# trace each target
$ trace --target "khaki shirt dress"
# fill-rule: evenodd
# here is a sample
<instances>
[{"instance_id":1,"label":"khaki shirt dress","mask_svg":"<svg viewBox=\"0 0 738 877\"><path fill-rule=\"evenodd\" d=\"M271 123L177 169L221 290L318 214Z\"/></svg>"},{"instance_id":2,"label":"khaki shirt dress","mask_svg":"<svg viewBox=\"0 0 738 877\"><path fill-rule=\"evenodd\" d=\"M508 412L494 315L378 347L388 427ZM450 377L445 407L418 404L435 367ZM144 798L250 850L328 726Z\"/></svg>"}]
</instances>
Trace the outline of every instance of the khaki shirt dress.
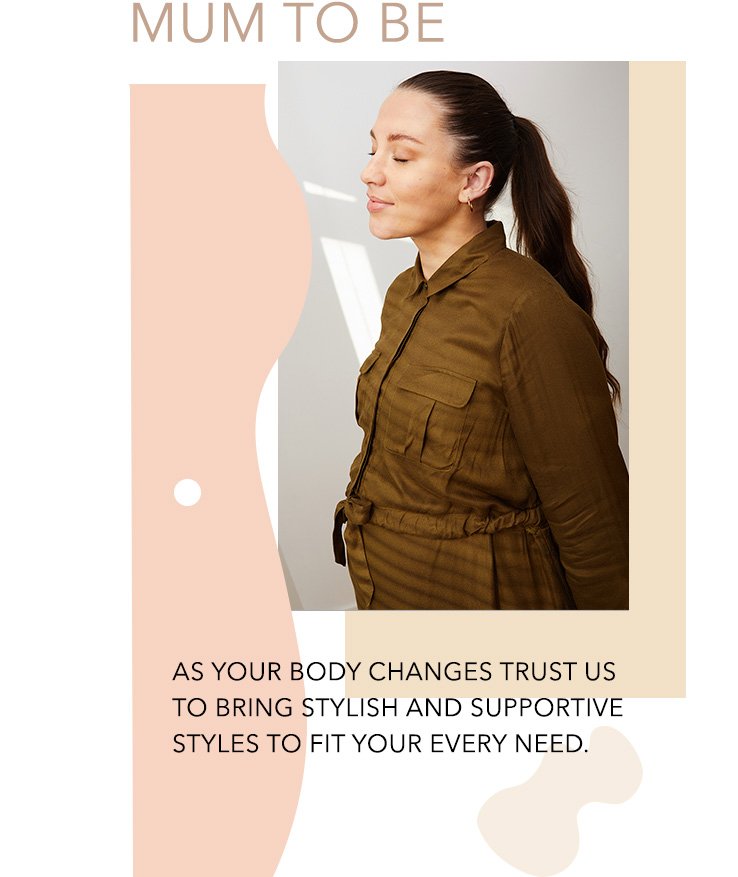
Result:
<instances>
[{"instance_id":1,"label":"khaki shirt dress","mask_svg":"<svg viewBox=\"0 0 738 877\"><path fill-rule=\"evenodd\" d=\"M356 397L356 418L364 433L362 447L351 468L349 486L336 511L333 542L336 562L348 564L359 609L625 609L628 605L628 475L619 447L615 419L593 323L539 264L507 248L502 224L493 222L446 261L426 283L419 262L396 278L386 294L379 342L360 369Z\"/></svg>"}]
</instances>

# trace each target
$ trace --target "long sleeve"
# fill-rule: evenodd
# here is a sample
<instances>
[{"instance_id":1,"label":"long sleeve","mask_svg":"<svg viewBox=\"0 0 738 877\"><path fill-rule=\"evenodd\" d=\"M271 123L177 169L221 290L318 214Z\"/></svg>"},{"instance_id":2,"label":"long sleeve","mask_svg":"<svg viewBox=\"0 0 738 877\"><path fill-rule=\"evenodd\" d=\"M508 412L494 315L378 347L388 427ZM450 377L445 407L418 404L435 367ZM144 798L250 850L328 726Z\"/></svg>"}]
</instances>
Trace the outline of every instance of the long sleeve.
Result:
<instances>
[{"instance_id":1,"label":"long sleeve","mask_svg":"<svg viewBox=\"0 0 738 877\"><path fill-rule=\"evenodd\" d=\"M516 302L500 347L500 368L511 428L557 544L562 565L578 609L624 609L628 607L628 475L618 444L616 422L596 341L595 327L589 317L553 283L531 290Z\"/></svg>"}]
</instances>

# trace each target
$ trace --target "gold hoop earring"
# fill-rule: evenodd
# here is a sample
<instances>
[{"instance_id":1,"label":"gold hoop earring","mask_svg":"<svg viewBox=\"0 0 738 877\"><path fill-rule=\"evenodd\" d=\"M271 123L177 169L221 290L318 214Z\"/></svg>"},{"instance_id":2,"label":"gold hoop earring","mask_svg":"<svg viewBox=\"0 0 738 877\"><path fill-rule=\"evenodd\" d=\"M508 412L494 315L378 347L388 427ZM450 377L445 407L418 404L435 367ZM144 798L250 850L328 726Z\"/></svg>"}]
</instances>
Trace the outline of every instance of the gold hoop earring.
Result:
<instances>
[{"instance_id":1,"label":"gold hoop earring","mask_svg":"<svg viewBox=\"0 0 738 877\"><path fill-rule=\"evenodd\" d=\"M473 203L471 198L469 198L467 202L471 212L473 213L474 211Z\"/></svg>"}]
</instances>

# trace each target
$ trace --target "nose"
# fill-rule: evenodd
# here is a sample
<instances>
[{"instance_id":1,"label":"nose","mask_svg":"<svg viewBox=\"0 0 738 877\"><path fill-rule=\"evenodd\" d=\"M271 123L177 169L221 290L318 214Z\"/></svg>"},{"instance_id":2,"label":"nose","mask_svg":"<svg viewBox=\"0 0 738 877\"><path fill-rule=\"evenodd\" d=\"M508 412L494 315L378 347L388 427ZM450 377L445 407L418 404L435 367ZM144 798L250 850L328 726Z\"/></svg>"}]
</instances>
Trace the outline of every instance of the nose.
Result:
<instances>
[{"instance_id":1,"label":"nose","mask_svg":"<svg viewBox=\"0 0 738 877\"><path fill-rule=\"evenodd\" d=\"M369 161L364 168L360 176L362 182L366 185L372 185L380 186L384 184L385 180L385 176L380 163L376 154L371 156Z\"/></svg>"}]
</instances>

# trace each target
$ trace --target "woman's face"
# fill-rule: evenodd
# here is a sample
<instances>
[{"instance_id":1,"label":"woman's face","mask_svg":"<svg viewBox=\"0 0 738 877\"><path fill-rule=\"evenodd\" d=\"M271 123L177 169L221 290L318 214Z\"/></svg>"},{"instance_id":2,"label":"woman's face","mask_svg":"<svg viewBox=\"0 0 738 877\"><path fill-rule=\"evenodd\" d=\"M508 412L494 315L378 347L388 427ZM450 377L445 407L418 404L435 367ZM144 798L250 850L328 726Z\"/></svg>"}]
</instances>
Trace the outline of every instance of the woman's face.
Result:
<instances>
[{"instance_id":1,"label":"woman's face","mask_svg":"<svg viewBox=\"0 0 738 877\"><path fill-rule=\"evenodd\" d=\"M437 101L428 95L408 89L400 89L391 94L382 105L371 133L371 158L360 177L367 187L370 232L380 239L407 237L432 240L442 237L444 231L460 212L460 195L468 179L454 161L454 141L443 129L441 110Z\"/></svg>"}]
</instances>

